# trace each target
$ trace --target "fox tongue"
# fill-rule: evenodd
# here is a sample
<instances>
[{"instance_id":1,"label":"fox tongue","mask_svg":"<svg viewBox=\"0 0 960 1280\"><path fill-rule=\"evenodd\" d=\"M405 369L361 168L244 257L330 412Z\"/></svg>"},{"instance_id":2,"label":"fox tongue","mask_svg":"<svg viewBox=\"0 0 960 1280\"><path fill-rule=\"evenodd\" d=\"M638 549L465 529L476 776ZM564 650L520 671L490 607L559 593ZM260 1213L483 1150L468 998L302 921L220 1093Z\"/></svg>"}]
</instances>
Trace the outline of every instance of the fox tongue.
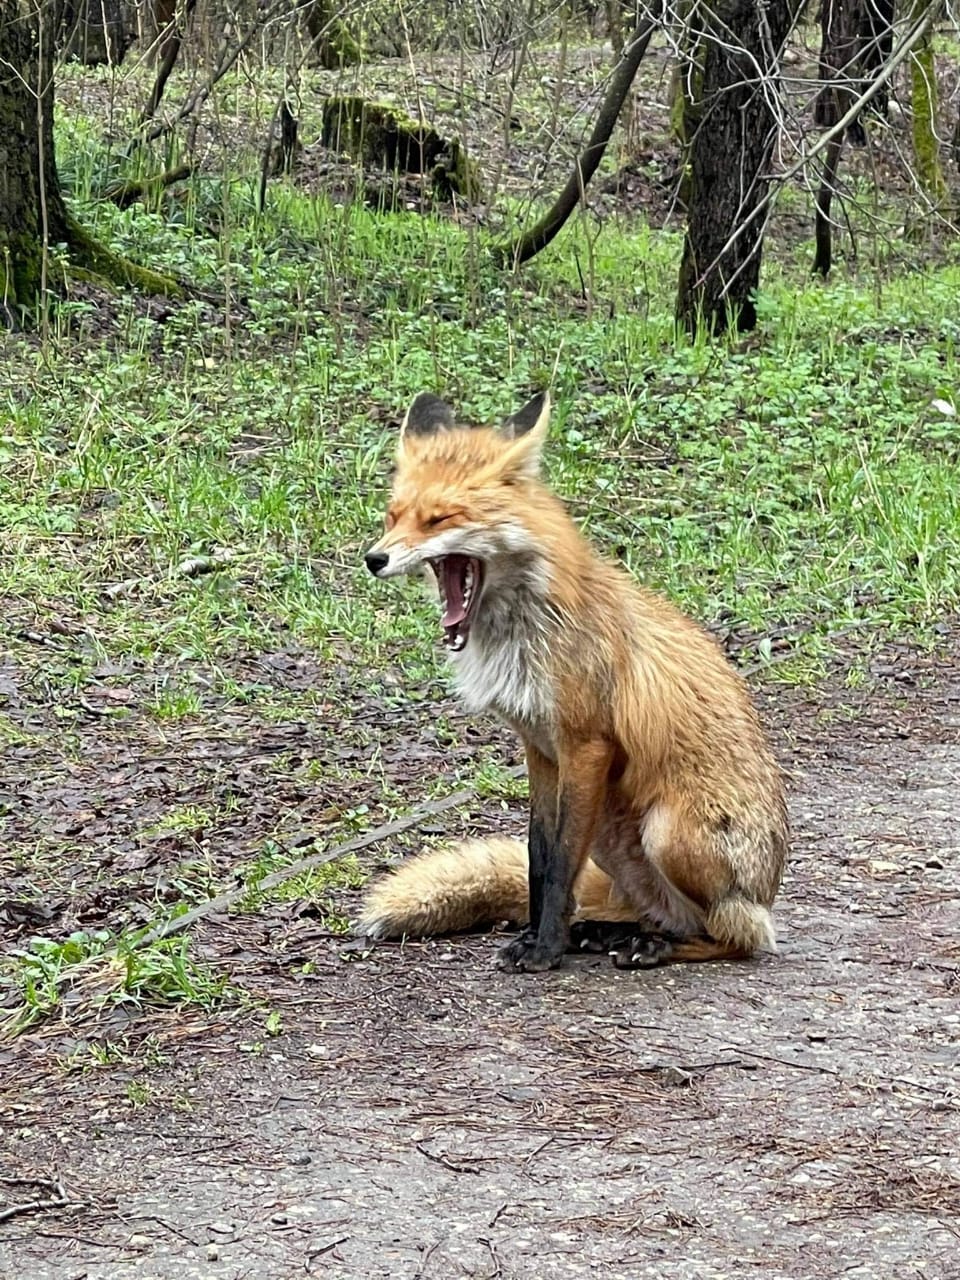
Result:
<instances>
[{"instance_id":1,"label":"fox tongue","mask_svg":"<svg viewBox=\"0 0 960 1280\"><path fill-rule=\"evenodd\" d=\"M439 562L440 572L440 585L444 597L445 609L441 625L445 628L455 627L465 618L467 610L464 595L469 557L458 555L447 555Z\"/></svg>"}]
</instances>

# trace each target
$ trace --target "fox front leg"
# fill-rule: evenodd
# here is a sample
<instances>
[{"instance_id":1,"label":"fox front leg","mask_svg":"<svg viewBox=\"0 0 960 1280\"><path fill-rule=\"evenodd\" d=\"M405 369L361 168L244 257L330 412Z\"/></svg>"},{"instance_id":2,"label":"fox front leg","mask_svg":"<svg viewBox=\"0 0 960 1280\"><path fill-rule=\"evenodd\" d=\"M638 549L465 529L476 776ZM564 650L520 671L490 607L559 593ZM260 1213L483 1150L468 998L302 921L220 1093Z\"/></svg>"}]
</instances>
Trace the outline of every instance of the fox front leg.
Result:
<instances>
[{"instance_id":1,"label":"fox front leg","mask_svg":"<svg viewBox=\"0 0 960 1280\"><path fill-rule=\"evenodd\" d=\"M530 802L528 833L528 888L529 902L528 925L518 937L502 948L498 956L498 967L505 970L537 971L556 967L562 959L562 952L541 954L538 945L546 885L554 876L561 854L558 848L558 815L559 773L556 763L550 760L531 744L525 744Z\"/></svg>"},{"instance_id":2,"label":"fox front leg","mask_svg":"<svg viewBox=\"0 0 960 1280\"><path fill-rule=\"evenodd\" d=\"M597 820L605 798L608 775L613 753L610 744L601 741L578 745L576 750L562 755L559 768L533 749L527 750L531 805L528 852L530 915L529 927L500 951L498 963L502 969L536 973L559 966L568 947L574 882L590 850Z\"/></svg>"}]
</instances>

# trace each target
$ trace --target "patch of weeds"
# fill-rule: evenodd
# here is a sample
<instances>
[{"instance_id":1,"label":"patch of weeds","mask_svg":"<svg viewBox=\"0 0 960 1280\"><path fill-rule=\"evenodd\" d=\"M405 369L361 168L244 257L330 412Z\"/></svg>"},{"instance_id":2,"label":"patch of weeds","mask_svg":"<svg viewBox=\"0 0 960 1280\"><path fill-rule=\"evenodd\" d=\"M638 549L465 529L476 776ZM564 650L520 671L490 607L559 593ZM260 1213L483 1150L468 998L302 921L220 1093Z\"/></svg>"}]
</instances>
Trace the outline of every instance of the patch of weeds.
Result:
<instances>
[{"instance_id":1,"label":"patch of weeds","mask_svg":"<svg viewBox=\"0 0 960 1280\"><path fill-rule=\"evenodd\" d=\"M824 725L849 723L857 720L861 713L860 709L851 703L840 702L821 709L817 713L816 719L818 724Z\"/></svg>"},{"instance_id":2,"label":"patch of weeds","mask_svg":"<svg viewBox=\"0 0 960 1280\"><path fill-rule=\"evenodd\" d=\"M524 800L528 794L528 780L525 775L518 777L511 776L506 766L494 760L483 759L476 769L471 771L471 783L479 798L509 800Z\"/></svg>"},{"instance_id":3,"label":"patch of weeds","mask_svg":"<svg viewBox=\"0 0 960 1280\"><path fill-rule=\"evenodd\" d=\"M153 698L144 704L144 710L158 720L165 721L174 721L188 718L199 714L203 705L200 695L194 690L164 685L157 690Z\"/></svg>"},{"instance_id":4,"label":"patch of weeds","mask_svg":"<svg viewBox=\"0 0 960 1280\"><path fill-rule=\"evenodd\" d=\"M213 821L213 816L209 810L201 806L186 805L169 810L163 814L156 824L144 833L148 835L166 832L189 834L199 833L210 827Z\"/></svg>"},{"instance_id":5,"label":"patch of weeds","mask_svg":"<svg viewBox=\"0 0 960 1280\"><path fill-rule=\"evenodd\" d=\"M109 1040L93 1041L86 1047L86 1052L92 1065L100 1067L128 1063L130 1059L123 1046Z\"/></svg>"},{"instance_id":6,"label":"patch of weeds","mask_svg":"<svg viewBox=\"0 0 960 1280\"><path fill-rule=\"evenodd\" d=\"M294 874L267 888L261 888L263 880L300 859L272 842L268 842L255 862L240 868L237 873L247 891L234 910L255 911L266 902L310 901L315 907L324 929L336 933L345 933L348 929L348 920L333 908L331 895L339 890L359 888L366 882L366 875L354 854Z\"/></svg>"},{"instance_id":7,"label":"patch of weeds","mask_svg":"<svg viewBox=\"0 0 960 1280\"><path fill-rule=\"evenodd\" d=\"M306 782L315 782L324 778L327 774L329 767L328 763L322 759L313 758L305 762L302 766L300 772L301 778Z\"/></svg>"},{"instance_id":8,"label":"patch of weeds","mask_svg":"<svg viewBox=\"0 0 960 1280\"><path fill-rule=\"evenodd\" d=\"M159 1004L185 1004L210 1009L222 1003L229 995L226 978L192 957L187 937L171 937L140 948L134 935L115 935L105 931L87 932L79 931L60 941L38 937L0 962L0 1038L13 1036L58 1012L74 1019L82 1014L96 1014L109 1005L130 1003L140 1007Z\"/></svg>"},{"instance_id":9,"label":"patch of weeds","mask_svg":"<svg viewBox=\"0 0 960 1280\"><path fill-rule=\"evenodd\" d=\"M154 1090L148 1082L137 1079L127 1081L126 1092L126 1097L131 1106L136 1109L150 1104L154 1098Z\"/></svg>"},{"instance_id":10,"label":"patch of weeds","mask_svg":"<svg viewBox=\"0 0 960 1280\"><path fill-rule=\"evenodd\" d=\"M861 689L871 683L870 673L865 663L859 660L854 660L845 672L843 682L847 689Z\"/></svg>"},{"instance_id":11,"label":"patch of weeds","mask_svg":"<svg viewBox=\"0 0 960 1280\"><path fill-rule=\"evenodd\" d=\"M0 711L0 748L9 747L27 746L36 741L36 736L25 731L4 713Z\"/></svg>"},{"instance_id":12,"label":"patch of weeds","mask_svg":"<svg viewBox=\"0 0 960 1280\"><path fill-rule=\"evenodd\" d=\"M825 678L828 669L826 661L820 657L801 653L771 665L768 669L768 676L772 681L795 686L814 688Z\"/></svg>"}]
</instances>

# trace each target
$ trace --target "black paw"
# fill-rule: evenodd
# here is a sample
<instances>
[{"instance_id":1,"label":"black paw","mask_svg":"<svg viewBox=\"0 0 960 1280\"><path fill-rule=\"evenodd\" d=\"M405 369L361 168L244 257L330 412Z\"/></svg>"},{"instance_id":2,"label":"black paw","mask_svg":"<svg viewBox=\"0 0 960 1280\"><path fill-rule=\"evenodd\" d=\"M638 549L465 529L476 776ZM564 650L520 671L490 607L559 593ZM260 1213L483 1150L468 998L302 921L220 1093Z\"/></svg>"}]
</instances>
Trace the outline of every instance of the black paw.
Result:
<instances>
[{"instance_id":1,"label":"black paw","mask_svg":"<svg viewBox=\"0 0 960 1280\"><path fill-rule=\"evenodd\" d=\"M640 930L637 925L589 920L574 923L571 928L571 949L593 953L607 953L612 959L615 967L623 969L648 968L655 967L669 958L680 938L676 934Z\"/></svg>"},{"instance_id":2,"label":"black paw","mask_svg":"<svg viewBox=\"0 0 960 1280\"><path fill-rule=\"evenodd\" d=\"M570 951L603 954L609 954L620 947L625 946L637 931L636 923L622 924L596 920L586 920L573 923L571 927L570 944Z\"/></svg>"},{"instance_id":3,"label":"black paw","mask_svg":"<svg viewBox=\"0 0 960 1280\"><path fill-rule=\"evenodd\" d=\"M498 968L505 971L524 972L542 972L558 967L562 960L564 952L564 948L547 947L540 942L537 934L528 930L499 950L496 963Z\"/></svg>"},{"instance_id":4,"label":"black paw","mask_svg":"<svg viewBox=\"0 0 960 1280\"><path fill-rule=\"evenodd\" d=\"M610 953L615 967L623 969L653 968L665 962L672 954L678 939L673 935L662 933L638 933Z\"/></svg>"}]
</instances>

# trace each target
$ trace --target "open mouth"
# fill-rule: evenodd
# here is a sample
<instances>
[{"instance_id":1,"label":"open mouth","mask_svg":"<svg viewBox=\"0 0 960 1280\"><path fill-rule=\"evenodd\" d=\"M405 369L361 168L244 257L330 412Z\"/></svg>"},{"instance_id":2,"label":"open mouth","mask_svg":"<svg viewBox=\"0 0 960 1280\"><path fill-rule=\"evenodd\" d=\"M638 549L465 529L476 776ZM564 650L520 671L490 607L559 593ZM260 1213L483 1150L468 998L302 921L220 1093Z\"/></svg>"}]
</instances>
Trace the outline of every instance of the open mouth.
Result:
<instances>
[{"instance_id":1,"label":"open mouth","mask_svg":"<svg viewBox=\"0 0 960 1280\"><path fill-rule=\"evenodd\" d=\"M483 563L478 559L462 555L452 554L430 561L437 577L444 608L442 623L444 630L444 644L454 652L462 650L466 643L483 584Z\"/></svg>"}]
</instances>

